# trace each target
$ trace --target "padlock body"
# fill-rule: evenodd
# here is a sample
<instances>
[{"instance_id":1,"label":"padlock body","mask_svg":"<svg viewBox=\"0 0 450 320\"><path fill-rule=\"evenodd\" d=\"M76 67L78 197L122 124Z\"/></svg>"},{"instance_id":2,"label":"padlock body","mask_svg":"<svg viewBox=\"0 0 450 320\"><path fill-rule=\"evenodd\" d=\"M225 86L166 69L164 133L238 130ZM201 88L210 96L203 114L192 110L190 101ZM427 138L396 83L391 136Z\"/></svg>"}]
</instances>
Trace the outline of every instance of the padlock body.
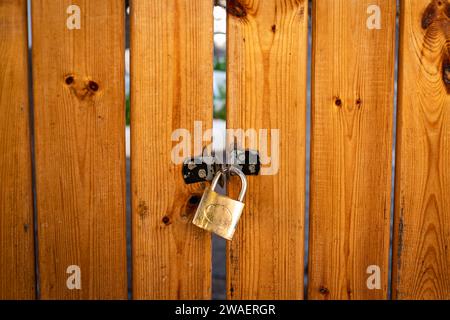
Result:
<instances>
[{"instance_id":1,"label":"padlock body","mask_svg":"<svg viewBox=\"0 0 450 320\"><path fill-rule=\"evenodd\" d=\"M226 196L220 194L208 187L205 191L195 215L193 222L195 225L201 228L214 233L228 240L232 240L236 228L244 208L244 203L232 199Z\"/></svg>"}]
</instances>

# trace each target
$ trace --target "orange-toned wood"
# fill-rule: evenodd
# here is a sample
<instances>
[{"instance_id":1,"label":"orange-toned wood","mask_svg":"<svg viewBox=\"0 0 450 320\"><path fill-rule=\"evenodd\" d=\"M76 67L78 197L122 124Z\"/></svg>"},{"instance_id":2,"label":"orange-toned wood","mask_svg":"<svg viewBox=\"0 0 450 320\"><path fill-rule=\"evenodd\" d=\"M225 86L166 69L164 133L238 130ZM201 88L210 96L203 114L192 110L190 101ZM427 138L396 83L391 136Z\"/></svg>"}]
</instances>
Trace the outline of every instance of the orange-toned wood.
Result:
<instances>
[{"instance_id":1,"label":"orange-toned wood","mask_svg":"<svg viewBox=\"0 0 450 320\"><path fill-rule=\"evenodd\" d=\"M211 234L194 226L191 222L205 185L186 186L183 181L181 164L175 164L172 160L172 150L180 141L172 141L172 133L178 129L187 129L192 136L184 138L194 144L194 121L201 121L199 128L204 130L212 127L213 101L213 1L209 0L132 0L131 5L131 73L132 171L133 247L133 298L138 299L209 299L211 295ZM195 151L192 147L191 153L184 156L200 156L202 149Z\"/></svg>"},{"instance_id":2,"label":"orange-toned wood","mask_svg":"<svg viewBox=\"0 0 450 320\"><path fill-rule=\"evenodd\" d=\"M394 64L396 0L315 0L313 11L312 123L309 269L308 299L387 299L388 293L391 185L392 133L394 91ZM369 287L367 283L374 270L378 272L380 287ZM370 281L370 285L377 285L376 281Z\"/></svg>"},{"instance_id":3,"label":"orange-toned wood","mask_svg":"<svg viewBox=\"0 0 450 320\"><path fill-rule=\"evenodd\" d=\"M27 24L27 0L2 0L0 4L0 300L9 299L35 299L34 227L33 215L32 172L29 123L28 65Z\"/></svg>"},{"instance_id":4,"label":"orange-toned wood","mask_svg":"<svg viewBox=\"0 0 450 320\"><path fill-rule=\"evenodd\" d=\"M399 80L399 102L395 208L395 225L393 267L393 298L398 299L450 299L450 116L450 0L408 0L401 2L401 30Z\"/></svg>"},{"instance_id":5,"label":"orange-toned wood","mask_svg":"<svg viewBox=\"0 0 450 320\"><path fill-rule=\"evenodd\" d=\"M41 299L123 299L127 296L125 197L125 163L124 50L124 2L120 0L81 0L76 2L80 10L81 23L79 29L70 30L67 26L67 9L74 1L32 0L33 35L33 76L35 103L35 136L40 285ZM72 265L81 267L81 290L69 290L66 284L68 277L67 268Z\"/></svg>"},{"instance_id":6,"label":"orange-toned wood","mask_svg":"<svg viewBox=\"0 0 450 320\"><path fill-rule=\"evenodd\" d=\"M260 0L252 1L228 1L228 63L227 126L232 129L255 130L266 129L269 136L268 155L273 157L271 164L264 167L274 166L274 174L249 178L249 190L245 200L246 206L234 238L227 247L227 294L229 299L299 299L303 298L305 176L307 47L308 13L308 1ZM230 184L231 195L236 194L240 184L234 179ZM279 145L273 133L272 129L279 130ZM270 151L272 147L279 150L279 159ZM257 147L266 154L261 138ZM253 147L247 144L239 147Z\"/></svg>"}]
</instances>

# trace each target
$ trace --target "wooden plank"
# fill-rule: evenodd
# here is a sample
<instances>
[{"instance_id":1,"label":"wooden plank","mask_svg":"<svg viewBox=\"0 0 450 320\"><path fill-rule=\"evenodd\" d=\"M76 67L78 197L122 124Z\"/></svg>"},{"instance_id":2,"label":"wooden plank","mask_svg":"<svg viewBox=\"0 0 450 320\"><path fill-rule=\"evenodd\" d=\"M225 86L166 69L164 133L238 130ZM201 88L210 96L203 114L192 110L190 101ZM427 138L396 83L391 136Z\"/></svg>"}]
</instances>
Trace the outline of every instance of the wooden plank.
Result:
<instances>
[{"instance_id":1,"label":"wooden plank","mask_svg":"<svg viewBox=\"0 0 450 320\"><path fill-rule=\"evenodd\" d=\"M68 19L78 12L73 6L71 13L66 13L73 0L32 0L33 35L33 72L35 104L36 165L40 283L41 299L121 299L127 297L126 240L125 216L124 77L124 2L120 0L85 0L76 2L80 10L80 29L69 29L68 26L77 26L77 21ZM81 268L81 289L69 290L66 282L73 273L66 274L68 267L73 265Z\"/></svg>"},{"instance_id":2,"label":"wooden plank","mask_svg":"<svg viewBox=\"0 0 450 320\"><path fill-rule=\"evenodd\" d=\"M279 148L278 162L273 152L268 154L273 156L272 163L264 168L272 166L275 174L249 178L249 189L246 199L246 206L234 238L227 248L227 294L229 299L299 299L303 298L305 171L307 50L308 8L307 1L258 0L254 1L228 1L228 87L227 126L231 129L255 130L268 129L269 141L268 150ZM239 182L230 182L230 195L235 195L240 186ZM280 144L277 140L271 129L279 129ZM262 138L256 147L264 154ZM248 142L241 147L253 147Z\"/></svg>"},{"instance_id":3,"label":"wooden plank","mask_svg":"<svg viewBox=\"0 0 450 320\"><path fill-rule=\"evenodd\" d=\"M211 235L194 226L191 222L205 185L185 186L181 172L181 165L172 162L172 149L179 141L172 141L172 132L182 128L189 130L191 137L184 137L185 141L194 142L194 121L203 121L199 128L204 130L212 127L213 23L213 2L209 0L153 0L132 0L131 5L131 52L132 56L131 73L132 167L133 251L133 298L138 299L209 299L211 295ZM184 156L198 156L203 151L193 150Z\"/></svg>"},{"instance_id":4,"label":"wooden plank","mask_svg":"<svg viewBox=\"0 0 450 320\"><path fill-rule=\"evenodd\" d=\"M401 2L401 32L399 82L399 106L395 206L395 225L393 267L393 298L398 299L450 299L450 209L450 129L450 2L446 0L435 1L429 0L410 0Z\"/></svg>"},{"instance_id":5,"label":"wooden plank","mask_svg":"<svg viewBox=\"0 0 450 320\"><path fill-rule=\"evenodd\" d=\"M396 0L316 0L313 8L314 22L313 28L312 123L310 233L308 299L386 299L388 294L391 182L392 136ZM378 276L379 284L372 281L371 275ZM376 19L377 12L381 13L378 26ZM377 287L369 289L368 281Z\"/></svg>"},{"instance_id":6,"label":"wooden plank","mask_svg":"<svg viewBox=\"0 0 450 320\"><path fill-rule=\"evenodd\" d=\"M27 19L27 8L25 0L6 0L0 2L0 151L0 300L9 299L35 299L34 231L33 212L32 174L29 121L28 70Z\"/></svg>"}]
</instances>

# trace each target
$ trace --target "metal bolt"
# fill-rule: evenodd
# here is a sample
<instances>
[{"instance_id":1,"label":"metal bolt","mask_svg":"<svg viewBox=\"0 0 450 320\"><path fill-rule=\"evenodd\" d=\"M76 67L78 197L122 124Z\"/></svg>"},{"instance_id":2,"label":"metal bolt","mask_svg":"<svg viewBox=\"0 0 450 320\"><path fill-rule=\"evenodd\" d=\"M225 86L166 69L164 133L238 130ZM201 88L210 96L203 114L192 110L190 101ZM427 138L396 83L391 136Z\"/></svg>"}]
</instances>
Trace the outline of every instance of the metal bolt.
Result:
<instances>
[{"instance_id":1,"label":"metal bolt","mask_svg":"<svg viewBox=\"0 0 450 320\"><path fill-rule=\"evenodd\" d=\"M190 162L188 165L188 169L191 170L195 169L196 168L196 164L194 162Z\"/></svg>"},{"instance_id":2,"label":"metal bolt","mask_svg":"<svg viewBox=\"0 0 450 320\"><path fill-rule=\"evenodd\" d=\"M204 169L200 169L198 172L198 176L202 179L205 179L207 176L207 174L205 170Z\"/></svg>"}]
</instances>

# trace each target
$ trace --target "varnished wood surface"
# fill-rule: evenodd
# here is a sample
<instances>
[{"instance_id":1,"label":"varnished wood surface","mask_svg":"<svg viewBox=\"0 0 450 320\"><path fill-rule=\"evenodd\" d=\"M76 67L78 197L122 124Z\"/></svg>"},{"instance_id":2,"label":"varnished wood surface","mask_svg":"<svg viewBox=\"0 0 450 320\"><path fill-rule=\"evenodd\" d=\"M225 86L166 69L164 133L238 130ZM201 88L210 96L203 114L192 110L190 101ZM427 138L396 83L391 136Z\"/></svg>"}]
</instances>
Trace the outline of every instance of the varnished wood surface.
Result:
<instances>
[{"instance_id":1,"label":"varnished wood surface","mask_svg":"<svg viewBox=\"0 0 450 320\"><path fill-rule=\"evenodd\" d=\"M409 0L401 2L401 30L399 80L399 108L395 204L395 226L393 264L393 298L398 299L450 299L450 139L450 2L446 0Z\"/></svg>"},{"instance_id":2,"label":"varnished wood surface","mask_svg":"<svg viewBox=\"0 0 450 320\"><path fill-rule=\"evenodd\" d=\"M74 3L69 0L32 0L33 37L33 77L35 104L35 135L40 291L41 299L127 299L125 197L125 162L124 49L124 3L120 0L85 0L77 1L81 14L81 29L71 30L67 29L67 8ZM71 264L81 268L81 290L69 290L66 283L69 276L67 269Z\"/></svg>"},{"instance_id":3,"label":"varnished wood surface","mask_svg":"<svg viewBox=\"0 0 450 320\"><path fill-rule=\"evenodd\" d=\"M315 0L313 10L312 123L309 270L308 298L321 300L332 299L386 299L388 294L392 154L392 134L394 91L394 63L396 0L381 0L376 2L380 11L380 29L369 29L366 22L371 16L367 9L375 3L367 0ZM380 288L370 290L366 283L370 275L366 272L371 265L379 267Z\"/></svg>"},{"instance_id":4,"label":"varnished wood surface","mask_svg":"<svg viewBox=\"0 0 450 320\"><path fill-rule=\"evenodd\" d=\"M0 300L7 299L33 299L35 295L34 229L33 212L32 174L29 121L28 70L27 9L25 0L2 0L0 4Z\"/></svg>"},{"instance_id":5,"label":"varnished wood surface","mask_svg":"<svg viewBox=\"0 0 450 320\"><path fill-rule=\"evenodd\" d=\"M131 119L132 181L133 237L133 298L138 299L211 299L211 235L191 223L201 196L206 184L186 186L183 180L181 164L175 164L172 160L172 149L183 139L172 141L172 133L185 128L192 136L185 138L192 143L191 153L184 156L201 156L202 148L194 150L194 134L195 121L201 121L199 128L204 130L212 128L213 102L213 2L209 0L153 0L132 0L131 5Z\"/></svg>"},{"instance_id":6,"label":"varnished wood surface","mask_svg":"<svg viewBox=\"0 0 450 320\"><path fill-rule=\"evenodd\" d=\"M269 145L263 146L260 138L257 146L241 145L242 148L257 148L267 156L272 156L272 161L265 168L274 167L274 174L249 178L249 188L245 201L245 209L232 242L228 243L227 254L227 294L229 299L303 299L305 178L306 146L306 102L308 1L257 0L253 1L228 1L228 22L227 127L233 129L254 130L267 129ZM240 187L239 181L233 180L230 184L230 195L234 196ZM272 133L272 129L279 131L279 144ZM279 149L279 158L270 150L273 146Z\"/></svg>"}]
</instances>

